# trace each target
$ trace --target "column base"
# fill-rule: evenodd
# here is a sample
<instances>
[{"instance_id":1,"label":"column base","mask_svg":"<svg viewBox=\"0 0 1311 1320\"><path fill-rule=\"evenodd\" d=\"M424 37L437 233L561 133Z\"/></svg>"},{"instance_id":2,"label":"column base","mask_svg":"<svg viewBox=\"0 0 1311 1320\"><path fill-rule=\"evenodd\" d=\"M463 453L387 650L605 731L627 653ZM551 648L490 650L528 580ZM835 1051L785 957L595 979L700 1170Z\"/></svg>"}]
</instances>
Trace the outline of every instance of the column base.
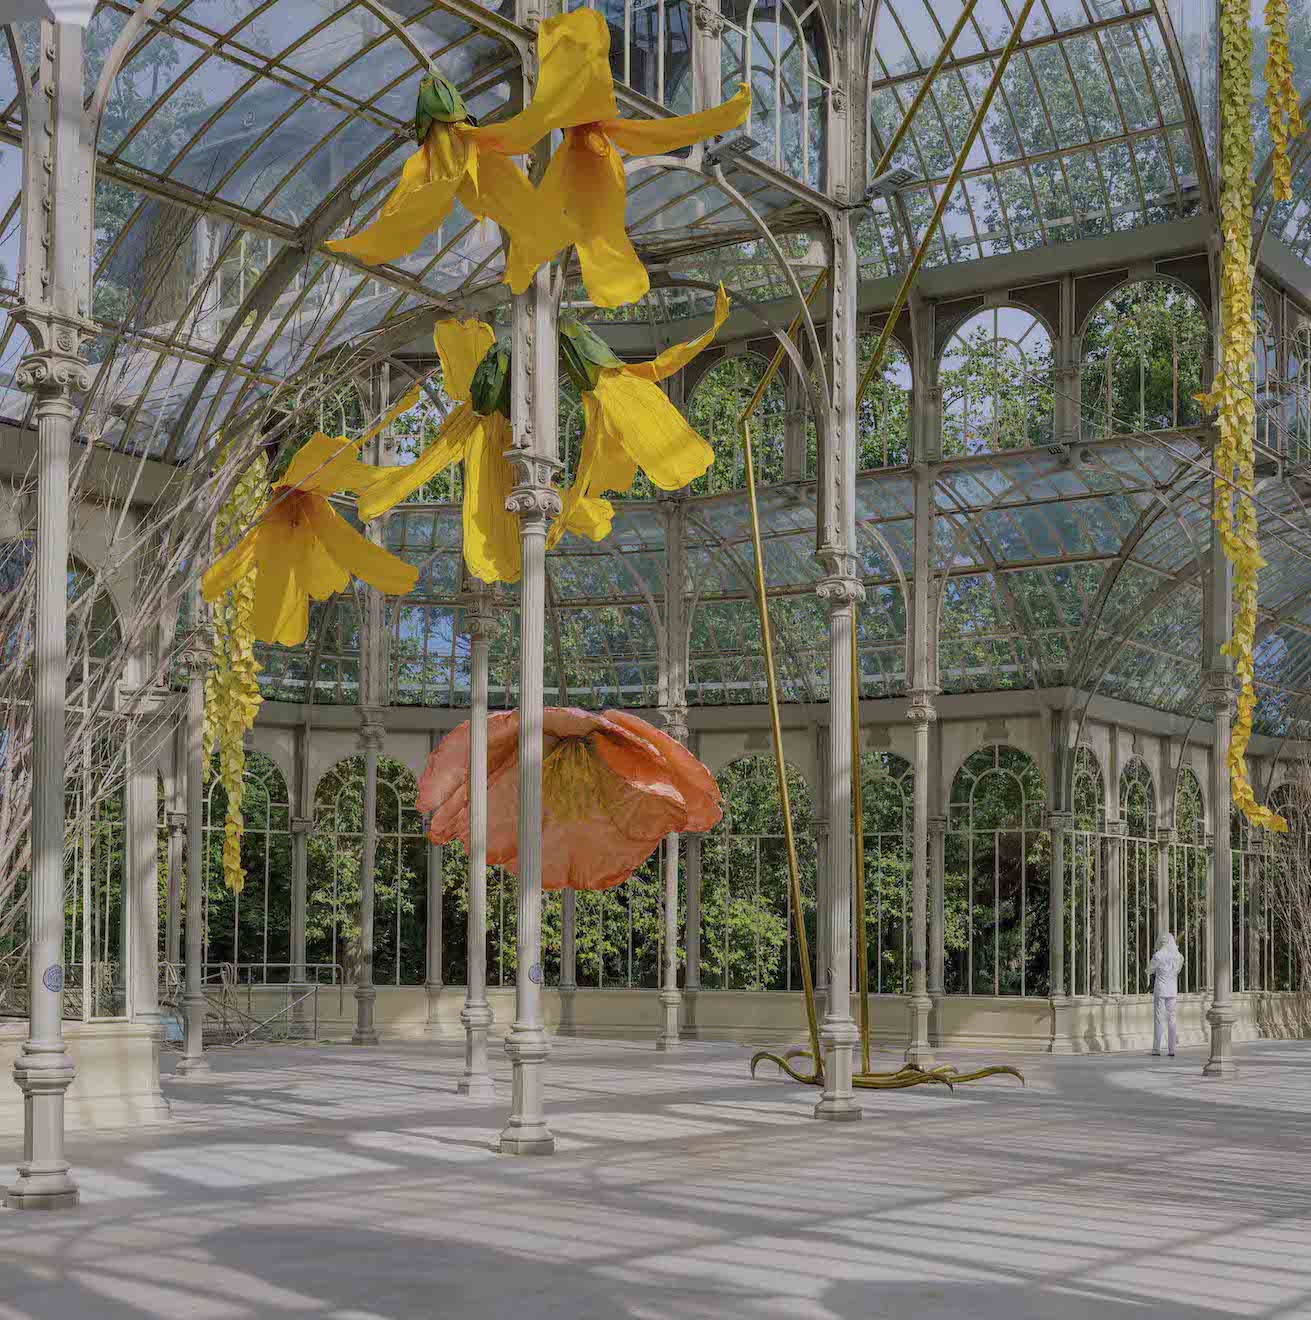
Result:
<instances>
[{"instance_id":1,"label":"column base","mask_svg":"<svg viewBox=\"0 0 1311 1320\"><path fill-rule=\"evenodd\" d=\"M864 1116L851 1086L854 1066L854 1050L859 1038L854 1022L849 1018L825 1022L820 1045L824 1055L825 1089L813 1112L814 1119L825 1121L846 1122L858 1121Z\"/></svg>"},{"instance_id":2,"label":"column base","mask_svg":"<svg viewBox=\"0 0 1311 1320\"><path fill-rule=\"evenodd\" d=\"M379 1036L374 1023L374 1008L377 991L371 984L356 988L355 997L357 1008L357 1022L351 1037L351 1044L357 1046L375 1046L379 1044Z\"/></svg>"},{"instance_id":3,"label":"column base","mask_svg":"<svg viewBox=\"0 0 1311 1320\"><path fill-rule=\"evenodd\" d=\"M849 1100L837 1098L830 1099L826 1097L817 1103L812 1116L817 1120L840 1122L860 1121L863 1117L863 1112L853 1098Z\"/></svg>"},{"instance_id":4,"label":"column base","mask_svg":"<svg viewBox=\"0 0 1311 1320\"><path fill-rule=\"evenodd\" d=\"M456 1090L457 1094L476 1100L492 1100L496 1097L495 1083L490 1074L463 1074L457 1082Z\"/></svg>"},{"instance_id":5,"label":"column base","mask_svg":"<svg viewBox=\"0 0 1311 1320\"><path fill-rule=\"evenodd\" d=\"M931 1066L934 1062L934 1056L929 1044L928 1033L928 1026L934 1003L925 995L912 995L908 1000L910 1040L904 1056L906 1063L921 1067Z\"/></svg>"},{"instance_id":6,"label":"column base","mask_svg":"<svg viewBox=\"0 0 1311 1320\"><path fill-rule=\"evenodd\" d=\"M62 1171L52 1170L41 1172L32 1171L29 1166L19 1166L19 1176L16 1182L6 1190L3 1201L5 1208L17 1211L55 1211L77 1208L80 1197L79 1189L69 1176L66 1164Z\"/></svg>"},{"instance_id":7,"label":"column base","mask_svg":"<svg viewBox=\"0 0 1311 1320\"><path fill-rule=\"evenodd\" d=\"M352 1034L350 1043L354 1046L377 1046L380 1042L379 1034L375 1028L370 1027L366 1029L357 1028Z\"/></svg>"},{"instance_id":8,"label":"column base","mask_svg":"<svg viewBox=\"0 0 1311 1320\"><path fill-rule=\"evenodd\" d=\"M1206 1018L1211 1027L1210 1058L1204 1066L1202 1076L1214 1079L1229 1079L1237 1076L1238 1070L1232 1048L1232 1035L1237 1016L1232 1004L1218 1005L1213 1004L1206 1014Z\"/></svg>"},{"instance_id":9,"label":"column base","mask_svg":"<svg viewBox=\"0 0 1311 1320\"><path fill-rule=\"evenodd\" d=\"M501 1134L499 1141L499 1153L518 1156L547 1156L553 1154L555 1149L554 1138L544 1122L531 1125L517 1126L512 1123Z\"/></svg>"},{"instance_id":10,"label":"column base","mask_svg":"<svg viewBox=\"0 0 1311 1320\"><path fill-rule=\"evenodd\" d=\"M1055 1054L1068 1054L1073 1052L1072 1038L1073 1022L1073 1002L1068 996L1051 996L1049 1000L1052 1015L1051 1034L1048 1044L1047 1052Z\"/></svg>"},{"instance_id":11,"label":"column base","mask_svg":"<svg viewBox=\"0 0 1311 1320\"><path fill-rule=\"evenodd\" d=\"M682 995L676 991L663 991L659 998L664 1010L664 1028L657 1040L655 1048L660 1052L677 1052L682 1044L679 1033L680 1010L682 1003Z\"/></svg>"},{"instance_id":12,"label":"column base","mask_svg":"<svg viewBox=\"0 0 1311 1320\"><path fill-rule=\"evenodd\" d=\"M174 1077L184 1079L197 1079L210 1075L213 1070L209 1059L203 1053L199 1055L184 1055L178 1059L174 1071Z\"/></svg>"}]
</instances>

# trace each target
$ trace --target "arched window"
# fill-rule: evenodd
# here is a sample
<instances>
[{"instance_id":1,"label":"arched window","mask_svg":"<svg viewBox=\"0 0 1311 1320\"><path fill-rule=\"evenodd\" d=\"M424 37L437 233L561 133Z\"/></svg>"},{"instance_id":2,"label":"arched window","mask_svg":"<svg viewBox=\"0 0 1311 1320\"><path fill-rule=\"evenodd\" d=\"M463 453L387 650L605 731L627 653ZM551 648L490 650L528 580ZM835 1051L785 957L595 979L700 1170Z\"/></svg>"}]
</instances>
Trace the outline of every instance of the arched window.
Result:
<instances>
[{"instance_id":1,"label":"arched window","mask_svg":"<svg viewBox=\"0 0 1311 1320\"><path fill-rule=\"evenodd\" d=\"M940 364L939 377L943 401L942 442L944 456L989 452L1051 443L1054 393L1050 332L1032 312L1010 306L987 309L967 318L949 338Z\"/></svg>"},{"instance_id":2,"label":"arched window","mask_svg":"<svg viewBox=\"0 0 1311 1320\"><path fill-rule=\"evenodd\" d=\"M903 349L893 340L886 350L880 370L870 382L858 403L857 425L860 442L858 466L861 470L899 465L909 462L910 439L911 369ZM859 379L863 378L879 337L876 333L861 336L859 343Z\"/></svg>"},{"instance_id":3,"label":"arched window","mask_svg":"<svg viewBox=\"0 0 1311 1320\"><path fill-rule=\"evenodd\" d=\"M909 763L894 754L871 752L861 756L867 966L870 990L875 993L906 994L909 990L911 951L911 855L912 772Z\"/></svg>"},{"instance_id":4,"label":"arched window","mask_svg":"<svg viewBox=\"0 0 1311 1320\"><path fill-rule=\"evenodd\" d=\"M1040 770L1030 757L1009 746L994 743L969 755L953 779L945 844L946 972L948 991L990 995L1044 995L1048 994L1049 892L1050 839L1042 827L1044 792Z\"/></svg>"},{"instance_id":5,"label":"arched window","mask_svg":"<svg viewBox=\"0 0 1311 1320\"><path fill-rule=\"evenodd\" d=\"M825 188L828 74L827 44L816 4L810 4L800 11L787 0L724 0L720 7L726 23L721 40L722 95L733 95L741 83L749 82L754 96L748 132L757 145L752 155L816 189Z\"/></svg>"},{"instance_id":6,"label":"arched window","mask_svg":"<svg viewBox=\"0 0 1311 1320\"><path fill-rule=\"evenodd\" d=\"M289 794L284 776L270 757L251 751L246 758L242 804L243 823L242 864L247 879L240 895L226 888L221 857L228 800L214 761L206 791L205 814L205 946L207 963L233 963L240 982L281 982L290 981L291 849Z\"/></svg>"},{"instance_id":7,"label":"arched window","mask_svg":"<svg viewBox=\"0 0 1311 1320\"><path fill-rule=\"evenodd\" d=\"M374 886L374 983L421 984L425 980L427 910L426 843L421 816L414 806L418 788L413 773L401 763L383 755L378 760ZM315 794L314 831L310 837L307 906L307 957L311 962L339 964L351 979L359 966L359 888L363 825L364 757L355 756L337 763L321 780Z\"/></svg>"},{"instance_id":8,"label":"arched window","mask_svg":"<svg viewBox=\"0 0 1311 1320\"><path fill-rule=\"evenodd\" d=\"M1157 821L1155 791L1150 769L1136 756L1122 769L1119 786L1120 816L1126 830L1121 845L1121 882L1123 922L1124 986L1127 993L1145 993L1148 989L1146 969L1154 950L1156 906L1155 899L1155 844Z\"/></svg>"},{"instance_id":9,"label":"arched window","mask_svg":"<svg viewBox=\"0 0 1311 1320\"><path fill-rule=\"evenodd\" d=\"M769 363L753 352L719 359L695 384L687 404L688 421L715 449L715 461L706 474L692 483L692 493L699 495L744 489L746 484L745 459L739 428L741 415L765 374ZM780 373L769 384L752 420L751 433L757 486L783 481L787 403L785 386Z\"/></svg>"},{"instance_id":10,"label":"arched window","mask_svg":"<svg viewBox=\"0 0 1311 1320\"><path fill-rule=\"evenodd\" d=\"M701 976L704 989L795 990L802 986L792 919L784 829L774 761L767 756L748 756L732 763L717 777L723 796L724 817L703 842ZM801 774L789 767L789 792L801 877L807 936L814 951L815 843L810 791Z\"/></svg>"},{"instance_id":11,"label":"arched window","mask_svg":"<svg viewBox=\"0 0 1311 1320\"><path fill-rule=\"evenodd\" d=\"M1194 396L1209 384L1206 365L1210 354L1210 334L1206 316L1192 295L1168 281L1152 280L1125 285L1108 295L1089 318L1083 329L1080 395L1082 435L1087 439L1200 424L1202 408Z\"/></svg>"},{"instance_id":12,"label":"arched window","mask_svg":"<svg viewBox=\"0 0 1311 1320\"><path fill-rule=\"evenodd\" d=\"M1066 966L1069 990L1074 995L1093 995L1104 988L1104 897L1102 883L1102 843L1105 827L1105 795L1102 770L1091 748L1079 745L1075 754L1072 803L1076 826L1068 837L1069 858L1065 898Z\"/></svg>"},{"instance_id":13,"label":"arched window","mask_svg":"<svg viewBox=\"0 0 1311 1320\"><path fill-rule=\"evenodd\" d=\"M1169 925L1177 940L1184 963L1179 979L1179 990L1184 993L1199 991L1205 984L1205 965L1210 853L1206 845L1206 824L1201 786L1195 772L1184 766L1179 773L1175 793L1175 837L1169 849Z\"/></svg>"}]
</instances>

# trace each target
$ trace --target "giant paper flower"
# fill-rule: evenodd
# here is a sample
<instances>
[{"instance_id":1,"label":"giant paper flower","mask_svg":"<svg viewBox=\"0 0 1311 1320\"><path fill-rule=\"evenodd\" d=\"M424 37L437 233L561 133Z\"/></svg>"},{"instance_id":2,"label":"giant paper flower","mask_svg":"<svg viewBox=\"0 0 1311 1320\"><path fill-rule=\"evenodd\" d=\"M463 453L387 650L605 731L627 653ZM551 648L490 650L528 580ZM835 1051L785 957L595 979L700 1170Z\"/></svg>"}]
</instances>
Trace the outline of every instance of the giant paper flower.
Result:
<instances>
[{"instance_id":1,"label":"giant paper flower","mask_svg":"<svg viewBox=\"0 0 1311 1320\"><path fill-rule=\"evenodd\" d=\"M433 336L443 370L443 388L458 403L426 450L411 464L389 469L366 490L357 504L361 518L367 521L379 517L454 462L464 461L463 534L465 563L472 574L485 582L515 582L520 576L521 555L517 520L505 505L515 481L513 469L504 456L511 445L509 355L496 345L492 329L480 320L438 322Z\"/></svg>"},{"instance_id":2,"label":"giant paper flower","mask_svg":"<svg viewBox=\"0 0 1311 1320\"><path fill-rule=\"evenodd\" d=\"M577 230L574 238L589 299L598 307L618 307L642 297L649 288L648 276L625 231L626 177L617 148L633 156L663 155L739 127L750 116L751 94L748 84L726 103L693 114L668 118L620 120L609 62L610 35L605 19L594 9L580 8L541 23L538 32L539 79L531 103L511 119L477 129L479 147L509 154L523 154L554 130L564 130L564 141L554 154L536 193L542 202L541 227L555 224L554 216L562 210ZM506 279L515 288L524 286L532 272L524 266L537 255L528 245L508 255ZM542 233L541 244L559 250L567 244Z\"/></svg>"},{"instance_id":3,"label":"giant paper flower","mask_svg":"<svg viewBox=\"0 0 1311 1320\"><path fill-rule=\"evenodd\" d=\"M400 180L374 222L356 236L328 242L326 246L370 264L393 261L414 251L428 235L440 226L457 198L475 218L493 220L504 229L511 243L505 278L516 294L523 291L536 268L573 242L573 228L558 204L553 212L549 199L539 196L518 165L484 139L484 131L474 126L458 90L435 73L422 80L416 106L415 129L419 149L406 160Z\"/></svg>"},{"instance_id":4,"label":"giant paper flower","mask_svg":"<svg viewBox=\"0 0 1311 1320\"><path fill-rule=\"evenodd\" d=\"M258 641L293 646L306 640L309 599L324 600L347 587L353 574L387 595L402 595L414 587L419 570L366 539L332 508L327 497L336 493L365 491L388 471L359 462L354 453L357 443L316 433L295 455L253 528L204 574L201 592L208 603L216 600L249 574L255 575L251 627Z\"/></svg>"},{"instance_id":5,"label":"giant paper flower","mask_svg":"<svg viewBox=\"0 0 1311 1320\"><path fill-rule=\"evenodd\" d=\"M721 284L717 294L712 326L700 337L669 348L649 363L625 364L582 324L563 324L561 331L562 361L583 394L585 430L577 472L546 542L549 549L558 543L565 529L598 542L610 533L614 508L601 491L627 492L640 466L659 489L676 490L703 474L714 461L714 449L689 424L656 383L680 371L710 343L727 316L729 302Z\"/></svg>"},{"instance_id":6,"label":"giant paper flower","mask_svg":"<svg viewBox=\"0 0 1311 1320\"><path fill-rule=\"evenodd\" d=\"M544 713L542 884L545 889L605 890L621 883L650 856L665 833L706 831L721 819L720 792L708 770L678 742L634 715L609 709L600 715L578 709L547 707ZM487 861L517 871L519 712L511 711L489 715L487 766ZM445 737L430 756L419 782L417 809L432 813L428 834L432 842L469 841L469 725L467 721Z\"/></svg>"}]
</instances>

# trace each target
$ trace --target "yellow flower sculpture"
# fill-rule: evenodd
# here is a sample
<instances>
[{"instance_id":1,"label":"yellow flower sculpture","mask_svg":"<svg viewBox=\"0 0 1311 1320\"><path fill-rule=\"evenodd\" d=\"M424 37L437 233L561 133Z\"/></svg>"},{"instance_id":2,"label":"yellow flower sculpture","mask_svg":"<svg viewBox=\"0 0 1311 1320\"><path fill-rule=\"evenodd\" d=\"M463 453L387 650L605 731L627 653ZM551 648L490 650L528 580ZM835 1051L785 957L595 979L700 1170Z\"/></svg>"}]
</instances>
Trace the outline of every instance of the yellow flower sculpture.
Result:
<instances>
[{"instance_id":1,"label":"yellow flower sculpture","mask_svg":"<svg viewBox=\"0 0 1311 1320\"><path fill-rule=\"evenodd\" d=\"M577 9L542 23L538 31L539 79L531 104L511 119L476 130L481 148L521 155L555 130L564 131L564 141L554 154L536 194L542 205L540 224L543 229L558 223L554 218L562 210L578 233L567 241L563 233L542 238L542 246L561 250L570 240L576 244L588 297L597 307L617 307L641 298L649 288L648 276L625 232L626 178L617 148L633 156L665 154L741 126L750 114L751 99L749 85L723 104L694 114L672 118L620 120L609 62L609 31L604 17L593 9ZM506 278L513 288L523 287L533 272L525 266L538 255L526 245L509 253Z\"/></svg>"},{"instance_id":2,"label":"yellow flower sculpture","mask_svg":"<svg viewBox=\"0 0 1311 1320\"><path fill-rule=\"evenodd\" d=\"M613 505L600 494L606 490L627 492L639 466L657 487L668 490L680 488L703 474L714 461L714 450L686 421L657 384L685 367L711 342L728 314L729 301L721 284L717 294L712 327L697 338L670 348L648 363L624 364L594 335L576 322L561 326L562 360L582 393L586 428L577 472L546 542L548 549L557 544L566 529L598 542L611 532Z\"/></svg>"},{"instance_id":3,"label":"yellow flower sculpture","mask_svg":"<svg viewBox=\"0 0 1311 1320\"><path fill-rule=\"evenodd\" d=\"M538 195L521 169L494 145L488 145L485 130L475 128L458 90L436 73L421 80L414 125L419 148L405 163L400 180L372 224L355 236L326 243L328 248L371 264L393 261L413 252L443 222L456 199L476 218L493 220L503 228L511 242L506 279L516 294L523 291L536 268L573 242L573 230L559 206L551 212L548 200Z\"/></svg>"},{"instance_id":4,"label":"yellow flower sculpture","mask_svg":"<svg viewBox=\"0 0 1311 1320\"><path fill-rule=\"evenodd\" d=\"M249 623L255 639L294 647L306 639L309 599L324 600L346 587L354 575L387 595L402 595L414 587L419 570L366 539L332 508L328 496L344 492L365 493L390 471L359 462L353 451L367 436L353 442L316 433L296 454L254 527L204 574L201 594L211 603L249 574L254 574L254 594ZM384 425L417 400L414 391L378 425Z\"/></svg>"},{"instance_id":5,"label":"yellow flower sculpture","mask_svg":"<svg viewBox=\"0 0 1311 1320\"><path fill-rule=\"evenodd\" d=\"M464 463L463 537L465 562L471 574L486 582L519 580L521 561L517 519L505 506L515 482L513 469L504 455L511 445L509 355L496 345L492 328L479 320L438 322L433 337L443 369L443 390L457 404L426 451L413 464L389 469L358 500L359 515L367 522L379 517L457 460Z\"/></svg>"}]
</instances>

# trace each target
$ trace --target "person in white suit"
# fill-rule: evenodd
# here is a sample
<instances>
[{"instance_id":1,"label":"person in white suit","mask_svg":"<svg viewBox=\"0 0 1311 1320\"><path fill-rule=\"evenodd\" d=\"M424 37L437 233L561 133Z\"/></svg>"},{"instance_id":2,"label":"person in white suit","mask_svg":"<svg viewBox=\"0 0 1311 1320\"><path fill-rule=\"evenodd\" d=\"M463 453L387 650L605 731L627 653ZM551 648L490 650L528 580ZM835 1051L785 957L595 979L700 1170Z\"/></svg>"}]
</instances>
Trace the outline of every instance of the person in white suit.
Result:
<instances>
[{"instance_id":1,"label":"person in white suit","mask_svg":"<svg viewBox=\"0 0 1311 1320\"><path fill-rule=\"evenodd\" d=\"M1167 933L1161 937L1147 972L1153 978L1153 1013L1154 1019L1153 1056L1161 1055L1162 1036L1167 1035L1169 1057L1175 1056L1177 1033L1177 990L1178 974L1184 963L1173 933Z\"/></svg>"}]
</instances>

